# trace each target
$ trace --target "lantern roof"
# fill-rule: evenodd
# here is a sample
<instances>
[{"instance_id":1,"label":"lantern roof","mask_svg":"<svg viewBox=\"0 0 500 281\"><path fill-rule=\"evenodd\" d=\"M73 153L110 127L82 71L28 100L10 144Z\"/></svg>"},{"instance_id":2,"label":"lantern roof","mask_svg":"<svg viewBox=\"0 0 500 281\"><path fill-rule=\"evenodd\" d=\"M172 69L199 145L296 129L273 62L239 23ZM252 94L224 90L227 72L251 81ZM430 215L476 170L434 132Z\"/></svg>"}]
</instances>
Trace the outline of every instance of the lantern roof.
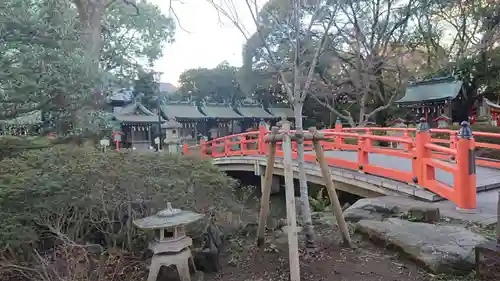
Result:
<instances>
[{"instance_id":1,"label":"lantern roof","mask_svg":"<svg viewBox=\"0 0 500 281\"><path fill-rule=\"evenodd\" d=\"M194 212L177 209L172 208L171 203L169 202L166 209L159 212L155 215L133 221L134 225L142 229L160 229L186 225L196 221L204 217L204 215L200 214Z\"/></svg>"}]
</instances>

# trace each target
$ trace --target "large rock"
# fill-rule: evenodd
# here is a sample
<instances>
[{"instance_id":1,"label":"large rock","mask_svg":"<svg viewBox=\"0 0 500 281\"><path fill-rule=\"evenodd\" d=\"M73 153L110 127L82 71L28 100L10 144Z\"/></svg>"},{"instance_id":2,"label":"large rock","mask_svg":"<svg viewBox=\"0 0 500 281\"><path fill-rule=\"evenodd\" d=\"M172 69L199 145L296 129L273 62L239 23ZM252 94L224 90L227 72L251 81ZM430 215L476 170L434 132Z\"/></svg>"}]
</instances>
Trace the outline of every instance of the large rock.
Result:
<instances>
[{"instance_id":1,"label":"large rock","mask_svg":"<svg viewBox=\"0 0 500 281\"><path fill-rule=\"evenodd\" d=\"M412 207L408 212L408 216L410 220L416 222L435 223L439 221L441 219L440 212L439 208L433 207Z\"/></svg>"},{"instance_id":2,"label":"large rock","mask_svg":"<svg viewBox=\"0 0 500 281\"><path fill-rule=\"evenodd\" d=\"M367 198L365 199L361 199L356 202L351 206L347 208L344 212L344 217L346 221L352 222L356 222L362 220L382 220L386 218L398 215L401 211L397 203L391 202L386 202L377 198Z\"/></svg>"},{"instance_id":3,"label":"large rock","mask_svg":"<svg viewBox=\"0 0 500 281\"><path fill-rule=\"evenodd\" d=\"M411 222L395 218L391 218L385 221L361 220L357 225L356 230L369 236L372 240L385 243L389 246L393 246L401 250L415 260L422 263L432 271L436 273L448 273L456 271L460 271L473 270L475 265L474 247L488 240L482 236L474 233L460 226L450 226L436 225L424 223Z\"/></svg>"}]
</instances>

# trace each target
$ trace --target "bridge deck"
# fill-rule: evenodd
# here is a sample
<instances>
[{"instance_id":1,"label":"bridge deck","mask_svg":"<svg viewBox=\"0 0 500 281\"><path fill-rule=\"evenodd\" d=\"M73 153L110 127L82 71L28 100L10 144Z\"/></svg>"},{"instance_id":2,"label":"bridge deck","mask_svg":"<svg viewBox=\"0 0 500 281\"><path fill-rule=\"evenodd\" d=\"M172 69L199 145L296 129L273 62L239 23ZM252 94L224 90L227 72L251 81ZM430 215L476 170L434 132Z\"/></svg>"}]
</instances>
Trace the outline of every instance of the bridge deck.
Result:
<instances>
[{"instance_id":1,"label":"bridge deck","mask_svg":"<svg viewBox=\"0 0 500 281\"><path fill-rule=\"evenodd\" d=\"M373 153L369 153L369 163L382 167L397 170L411 172L412 167L411 164L411 160L403 158ZM476 173L477 190L478 192L500 187L500 170L477 166ZM338 158L355 162L357 161L357 153L354 151L325 151L325 156L329 158ZM437 169L436 170L436 176L437 180L450 185L453 186L453 177L450 173ZM314 154L314 152L305 152L307 153Z\"/></svg>"}]
</instances>

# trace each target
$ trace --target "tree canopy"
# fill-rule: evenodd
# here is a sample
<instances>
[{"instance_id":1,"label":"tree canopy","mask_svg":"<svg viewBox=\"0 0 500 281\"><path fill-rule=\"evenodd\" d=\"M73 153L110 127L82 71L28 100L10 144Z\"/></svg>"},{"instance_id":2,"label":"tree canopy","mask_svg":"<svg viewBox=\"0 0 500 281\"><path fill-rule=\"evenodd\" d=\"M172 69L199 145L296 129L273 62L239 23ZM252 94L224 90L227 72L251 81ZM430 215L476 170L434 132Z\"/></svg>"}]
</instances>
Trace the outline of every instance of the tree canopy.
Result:
<instances>
[{"instance_id":1,"label":"tree canopy","mask_svg":"<svg viewBox=\"0 0 500 281\"><path fill-rule=\"evenodd\" d=\"M232 66L225 60L213 69L203 68L191 69L187 70L180 75L179 81L180 85L179 92L183 97L188 97L193 101L197 103L208 102L215 102L220 103L233 104L239 100L243 99L245 95L241 88L238 74L239 68Z\"/></svg>"},{"instance_id":2,"label":"tree canopy","mask_svg":"<svg viewBox=\"0 0 500 281\"><path fill-rule=\"evenodd\" d=\"M43 108L56 103L71 93L74 99L84 98L92 83L93 77L82 68L84 61L83 51L77 42L78 33L75 27L75 21L71 18L65 17L64 12L71 7L62 0L32 1L6 0L1 4L0 13L0 65L2 69L0 73L0 120L12 118L24 113Z\"/></svg>"},{"instance_id":3,"label":"tree canopy","mask_svg":"<svg viewBox=\"0 0 500 281\"><path fill-rule=\"evenodd\" d=\"M402 95L409 80L446 75L456 75L464 81L469 96L474 97L482 93L493 99L498 99L497 73L500 13L498 6L492 1L451 1L419 0L398 1L394 0L332 1L306 1L297 6L291 1L274 0L263 3L257 0L245 0L258 31L252 34L246 32L252 28L243 26L241 11L234 11L226 1L207 0L241 30L247 41L243 49L242 88L247 92L261 92L273 84L284 90L299 86L310 97L353 125L363 126L371 118L383 124L394 101ZM309 79L311 65L315 74ZM294 81L295 73L300 73L298 81ZM297 26L294 21L298 16L300 22ZM315 60L317 49L320 53Z\"/></svg>"},{"instance_id":4,"label":"tree canopy","mask_svg":"<svg viewBox=\"0 0 500 281\"><path fill-rule=\"evenodd\" d=\"M76 127L100 129L103 115L100 109L107 93L116 85L130 85L138 76L139 70L152 65L154 61L161 57L164 44L173 42L175 24L171 18L163 14L158 7L145 1L134 3L128 1L44 0L4 0L0 6L0 64L2 68L0 75L0 120L10 119L25 113L40 109L45 112L44 119L50 119L47 124L52 127L56 126L61 133L75 132ZM97 45L92 46L86 41L90 35L89 26L84 24L92 11L83 9L81 5L93 5L99 2L106 4L98 7L102 16L97 23L99 34L93 34L99 38ZM97 69L93 66L91 54L98 57ZM64 122L64 126L54 125L60 121ZM89 50L97 46L98 50Z\"/></svg>"}]
</instances>

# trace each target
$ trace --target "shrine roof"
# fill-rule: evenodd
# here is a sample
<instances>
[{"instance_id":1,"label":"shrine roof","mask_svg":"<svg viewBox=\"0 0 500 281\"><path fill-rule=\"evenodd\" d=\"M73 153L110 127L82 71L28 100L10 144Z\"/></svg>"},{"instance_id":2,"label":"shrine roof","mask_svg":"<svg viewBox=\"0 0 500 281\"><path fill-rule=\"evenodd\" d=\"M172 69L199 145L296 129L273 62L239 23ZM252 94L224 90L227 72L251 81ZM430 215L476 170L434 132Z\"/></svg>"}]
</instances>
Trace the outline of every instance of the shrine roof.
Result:
<instances>
[{"instance_id":1,"label":"shrine roof","mask_svg":"<svg viewBox=\"0 0 500 281\"><path fill-rule=\"evenodd\" d=\"M484 98L485 102L488 106L496 109L500 109L500 105L493 102L486 98Z\"/></svg>"},{"instance_id":2,"label":"shrine roof","mask_svg":"<svg viewBox=\"0 0 500 281\"><path fill-rule=\"evenodd\" d=\"M203 119L208 117L202 114L199 110L194 104L186 102L177 102L175 103L171 103L161 106L162 114L168 118L183 119Z\"/></svg>"},{"instance_id":3,"label":"shrine roof","mask_svg":"<svg viewBox=\"0 0 500 281\"><path fill-rule=\"evenodd\" d=\"M287 118L294 118L295 115L292 108L286 107L269 107L268 110L272 115L279 118L284 116Z\"/></svg>"},{"instance_id":4,"label":"shrine roof","mask_svg":"<svg viewBox=\"0 0 500 281\"><path fill-rule=\"evenodd\" d=\"M113 116L118 121L126 123L158 123L160 118L160 122L164 122L165 120L154 113L141 104L136 102L136 103L131 104L114 113Z\"/></svg>"},{"instance_id":5,"label":"shrine roof","mask_svg":"<svg viewBox=\"0 0 500 281\"><path fill-rule=\"evenodd\" d=\"M236 112L232 107L226 106L222 104L206 104L205 106L201 107L201 111L208 117L211 118L232 119L241 119L245 117L241 115Z\"/></svg>"},{"instance_id":6,"label":"shrine roof","mask_svg":"<svg viewBox=\"0 0 500 281\"><path fill-rule=\"evenodd\" d=\"M277 118L277 117L272 115L266 111L263 107L257 106L241 106L243 107L238 107L237 110L239 113L245 117L250 118L260 118L264 119Z\"/></svg>"},{"instance_id":7,"label":"shrine roof","mask_svg":"<svg viewBox=\"0 0 500 281\"><path fill-rule=\"evenodd\" d=\"M409 85L406 90L405 95L400 99L395 102L398 103L417 103L427 101L431 101L452 100L456 98L459 94L462 88L462 81L458 81L450 78L438 78L434 79L422 81Z\"/></svg>"}]
</instances>

